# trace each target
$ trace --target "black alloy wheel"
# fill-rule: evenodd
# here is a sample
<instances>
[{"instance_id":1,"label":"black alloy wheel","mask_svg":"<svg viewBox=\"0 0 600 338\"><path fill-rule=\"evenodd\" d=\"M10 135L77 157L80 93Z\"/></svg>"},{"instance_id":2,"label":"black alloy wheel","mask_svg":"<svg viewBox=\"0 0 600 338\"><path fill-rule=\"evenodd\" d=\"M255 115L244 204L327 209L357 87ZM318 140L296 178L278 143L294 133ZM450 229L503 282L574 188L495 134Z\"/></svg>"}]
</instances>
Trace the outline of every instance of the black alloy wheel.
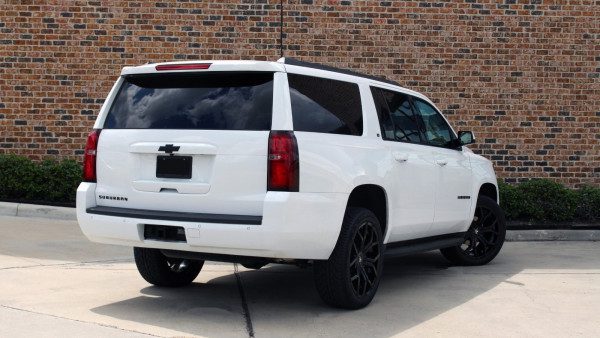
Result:
<instances>
[{"instance_id":1,"label":"black alloy wheel","mask_svg":"<svg viewBox=\"0 0 600 338\"><path fill-rule=\"evenodd\" d=\"M157 286L174 287L189 285L196 278L203 266L204 261L200 260L192 260L167 257L158 249L143 248L135 247L134 252L135 263L141 276L148 282Z\"/></svg>"},{"instance_id":2,"label":"black alloy wheel","mask_svg":"<svg viewBox=\"0 0 600 338\"><path fill-rule=\"evenodd\" d=\"M467 233L464 243L461 245L461 249L469 256L476 258L484 257L487 253L494 250L499 238L499 231L498 218L494 215L493 211L484 206L477 206L471 227Z\"/></svg>"},{"instance_id":3,"label":"black alloy wheel","mask_svg":"<svg viewBox=\"0 0 600 338\"><path fill-rule=\"evenodd\" d=\"M454 264L463 265L481 265L486 264L492 260L499 252L504 242L506 230L504 213L493 199L486 196L480 196L477 203L473 220L469 229L465 235L463 243L458 246L440 250L444 256Z\"/></svg>"},{"instance_id":4,"label":"black alloy wheel","mask_svg":"<svg viewBox=\"0 0 600 338\"><path fill-rule=\"evenodd\" d=\"M338 241L329 259L315 261L313 267L316 287L322 299L331 306L348 309L358 309L367 306L373 298L379 285L383 268L383 236L378 218L369 209L354 207L350 207L346 212Z\"/></svg>"},{"instance_id":5,"label":"black alloy wheel","mask_svg":"<svg viewBox=\"0 0 600 338\"><path fill-rule=\"evenodd\" d=\"M375 226L371 221L365 220L359 227L354 237L353 243L350 249L348 267L350 276L350 280L354 291L357 296L361 297L368 293L375 287L375 283L379 278L379 271L378 267L381 256L380 238Z\"/></svg>"}]
</instances>

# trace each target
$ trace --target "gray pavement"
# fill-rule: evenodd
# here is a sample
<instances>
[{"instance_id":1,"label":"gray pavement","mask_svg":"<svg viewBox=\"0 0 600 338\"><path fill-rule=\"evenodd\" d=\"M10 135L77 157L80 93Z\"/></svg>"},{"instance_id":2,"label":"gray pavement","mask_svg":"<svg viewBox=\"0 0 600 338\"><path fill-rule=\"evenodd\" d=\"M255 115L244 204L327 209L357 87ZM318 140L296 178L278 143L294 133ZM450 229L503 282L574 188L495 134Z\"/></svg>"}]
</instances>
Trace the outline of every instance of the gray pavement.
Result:
<instances>
[{"instance_id":1,"label":"gray pavement","mask_svg":"<svg viewBox=\"0 0 600 338\"><path fill-rule=\"evenodd\" d=\"M321 336L359 337L420 336L599 336L600 329L600 242L508 242L496 260L484 267L451 267L436 251L386 261L384 276L378 293L370 306L360 311L344 311L329 308L321 303L314 287L310 268L302 269L290 266L268 266L256 272L229 264L207 264L193 285L178 289L163 289L150 286L138 274L132 261L131 249L90 243L84 238L75 222L21 217L0 216L0 337L114 336L118 337L157 336L248 336L250 324L256 337ZM240 289L246 301L244 306Z\"/></svg>"}]
</instances>

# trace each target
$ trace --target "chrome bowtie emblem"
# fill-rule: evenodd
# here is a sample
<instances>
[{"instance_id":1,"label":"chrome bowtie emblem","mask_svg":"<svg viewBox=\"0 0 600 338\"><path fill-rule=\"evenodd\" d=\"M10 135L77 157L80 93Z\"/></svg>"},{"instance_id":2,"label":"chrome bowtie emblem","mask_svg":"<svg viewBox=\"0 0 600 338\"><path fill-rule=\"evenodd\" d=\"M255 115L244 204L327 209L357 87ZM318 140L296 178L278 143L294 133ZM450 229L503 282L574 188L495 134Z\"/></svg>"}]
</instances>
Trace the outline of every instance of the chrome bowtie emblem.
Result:
<instances>
[{"instance_id":1,"label":"chrome bowtie emblem","mask_svg":"<svg viewBox=\"0 0 600 338\"><path fill-rule=\"evenodd\" d=\"M179 151L180 147L181 146L175 146L172 144L167 144L163 146L158 147L158 151L163 151L167 154L171 154L174 152L175 152Z\"/></svg>"}]
</instances>

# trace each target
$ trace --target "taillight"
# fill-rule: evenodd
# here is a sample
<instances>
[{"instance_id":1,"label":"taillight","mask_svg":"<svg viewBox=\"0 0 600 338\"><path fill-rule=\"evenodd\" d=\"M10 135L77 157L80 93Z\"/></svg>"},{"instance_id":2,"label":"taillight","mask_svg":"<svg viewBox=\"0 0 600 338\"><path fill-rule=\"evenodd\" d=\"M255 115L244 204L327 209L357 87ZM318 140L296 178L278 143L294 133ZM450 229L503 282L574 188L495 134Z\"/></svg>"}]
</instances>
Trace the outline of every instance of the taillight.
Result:
<instances>
[{"instance_id":1,"label":"taillight","mask_svg":"<svg viewBox=\"0 0 600 338\"><path fill-rule=\"evenodd\" d=\"M297 141L292 131L271 131L269 136L268 149L268 170L267 189L270 191L290 191L295 192L299 191L299 159Z\"/></svg>"},{"instance_id":2,"label":"taillight","mask_svg":"<svg viewBox=\"0 0 600 338\"><path fill-rule=\"evenodd\" d=\"M176 64L158 65L154 68L158 71L163 71L184 70L198 70L207 69L210 67L211 63L193 63L191 64Z\"/></svg>"},{"instance_id":3,"label":"taillight","mask_svg":"<svg viewBox=\"0 0 600 338\"><path fill-rule=\"evenodd\" d=\"M99 137L101 130L95 129L88 135L84 152L83 169L83 181L88 182L96 182L96 164L97 148Z\"/></svg>"}]
</instances>

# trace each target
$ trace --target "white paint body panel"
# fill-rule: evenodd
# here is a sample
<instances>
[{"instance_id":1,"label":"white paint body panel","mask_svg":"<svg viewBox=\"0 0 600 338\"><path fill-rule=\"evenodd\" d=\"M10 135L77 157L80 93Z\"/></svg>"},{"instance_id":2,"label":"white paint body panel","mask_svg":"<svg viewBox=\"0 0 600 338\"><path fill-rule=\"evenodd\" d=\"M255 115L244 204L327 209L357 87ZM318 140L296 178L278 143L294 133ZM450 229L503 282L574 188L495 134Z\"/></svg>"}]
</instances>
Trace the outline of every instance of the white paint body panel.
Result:
<instances>
[{"instance_id":1,"label":"white paint body panel","mask_svg":"<svg viewBox=\"0 0 600 338\"><path fill-rule=\"evenodd\" d=\"M261 215L266 192L267 149L268 131L238 131L192 130L106 129L101 132L98 146L96 195L127 197L128 201L104 199L98 199L97 205L103 206L219 214ZM193 159L192 178L188 180L156 178L156 157L165 153L158 151L159 145L172 144L182 145L177 155L190 155Z\"/></svg>"},{"instance_id":2,"label":"white paint body panel","mask_svg":"<svg viewBox=\"0 0 600 338\"><path fill-rule=\"evenodd\" d=\"M210 71L273 71L274 75L272 130L294 130L286 72L327 78L357 83L360 89L363 114L363 136L353 136L295 131L300 159L300 192L266 192L268 131L249 131L109 129L101 131L98 148L97 183L81 183L77 193L77 216L82 230L91 240L112 244L224 254L291 259L327 259L336 245L348 198L355 187L366 184L378 185L385 190L387 207L386 243L466 231L470 225L479 189L485 183L496 185L496 178L490 161L472 153L467 147L458 150L382 140L378 119L369 86L373 85L408 94L433 103L421 94L396 86L350 75L272 62L242 61L201 61L211 63ZM164 221L87 214L86 208L104 206L137 209L239 215L262 216L262 225L204 223ZM193 156L193 176L191 180L157 179L154 175L158 145L175 144L181 147L178 154ZM181 226L186 230L187 244L143 240L143 227L145 223ZM112 89L99 114L94 128L101 129L117 90L122 82L121 77ZM137 67L126 67L121 74L155 73L155 64ZM98 199L99 195L127 197L127 201L115 199ZM470 199L457 199L468 195Z\"/></svg>"}]
</instances>

